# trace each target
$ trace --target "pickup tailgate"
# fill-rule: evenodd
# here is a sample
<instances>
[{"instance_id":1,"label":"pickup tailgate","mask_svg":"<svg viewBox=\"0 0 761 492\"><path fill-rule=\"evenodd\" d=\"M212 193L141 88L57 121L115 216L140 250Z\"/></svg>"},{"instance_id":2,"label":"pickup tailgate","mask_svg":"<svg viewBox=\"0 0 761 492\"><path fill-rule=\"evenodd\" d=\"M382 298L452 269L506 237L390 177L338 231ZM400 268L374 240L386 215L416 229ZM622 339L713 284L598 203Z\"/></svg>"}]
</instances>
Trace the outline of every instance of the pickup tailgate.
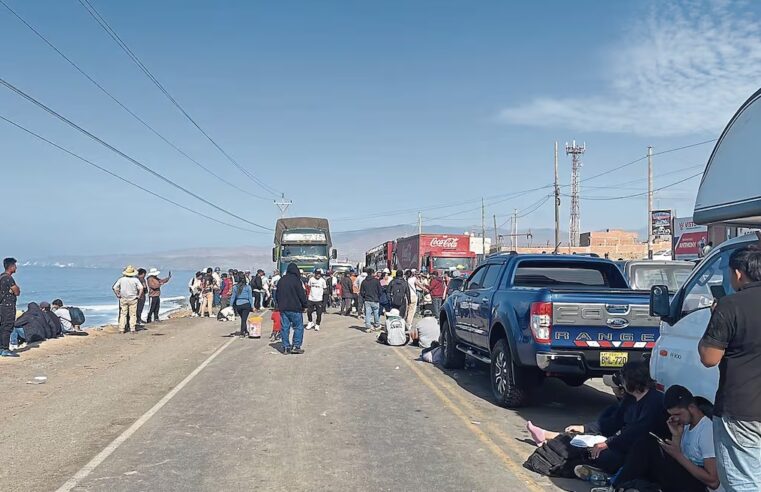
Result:
<instances>
[{"instance_id":1,"label":"pickup tailgate","mask_svg":"<svg viewBox=\"0 0 761 492\"><path fill-rule=\"evenodd\" d=\"M601 290L565 292L561 290L551 290L552 310L552 322L550 346L551 351L582 353L588 370L599 371L621 367L628 360L633 360L628 353L651 351L658 337L660 319L649 316L649 294L643 291L621 290Z\"/></svg>"}]
</instances>

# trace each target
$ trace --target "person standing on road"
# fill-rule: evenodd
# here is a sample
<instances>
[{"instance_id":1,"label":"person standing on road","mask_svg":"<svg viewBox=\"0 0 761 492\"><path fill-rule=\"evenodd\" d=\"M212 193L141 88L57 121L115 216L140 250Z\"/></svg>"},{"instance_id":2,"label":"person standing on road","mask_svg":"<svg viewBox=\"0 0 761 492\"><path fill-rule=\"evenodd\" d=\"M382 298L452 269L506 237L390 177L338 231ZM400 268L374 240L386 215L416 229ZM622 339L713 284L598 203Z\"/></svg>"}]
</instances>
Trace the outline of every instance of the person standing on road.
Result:
<instances>
[{"instance_id":1,"label":"person standing on road","mask_svg":"<svg viewBox=\"0 0 761 492\"><path fill-rule=\"evenodd\" d=\"M406 320L407 326L412 326L416 312L419 298L417 292L417 278L414 272L407 270L406 276L409 287L409 300L406 311Z\"/></svg>"},{"instance_id":2,"label":"person standing on road","mask_svg":"<svg viewBox=\"0 0 761 492\"><path fill-rule=\"evenodd\" d=\"M387 288L388 296L391 309L397 309L399 312L401 317L404 318L410 301L410 290L408 282L404 279L404 273L401 269L397 270L395 278L390 282Z\"/></svg>"},{"instance_id":3,"label":"person standing on road","mask_svg":"<svg viewBox=\"0 0 761 492\"><path fill-rule=\"evenodd\" d=\"M431 272L430 289L430 293L432 304L432 312L436 319L438 320L445 293L446 287L444 282L440 277L438 271Z\"/></svg>"},{"instance_id":4,"label":"person standing on road","mask_svg":"<svg viewBox=\"0 0 761 492\"><path fill-rule=\"evenodd\" d=\"M220 310L230 306L230 302L232 293L233 282L233 278L226 273L222 273L222 283L220 289Z\"/></svg>"},{"instance_id":5,"label":"person standing on road","mask_svg":"<svg viewBox=\"0 0 761 492\"><path fill-rule=\"evenodd\" d=\"M188 284L188 288L190 293L189 302L192 312L192 317L198 317L200 314L200 298L202 290L203 273L199 271L191 279Z\"/></svg>"},{"instance_id":6,"label":"person standing on road","mask_svg":"<svg viewBox=\"0 0 761 492\"><path fill-rule=\"evenodd\" d=\"M272 308L277 308L277 287L281 277L279 270L275 270L271 279L272 303Z\"/></svg>"},{"instance_id":7,"label":"person standing on road","mask_svg":"<svg viewBox=\"0 0 761 492\"><path fill-rule=\"evenodd\" d=\"M345 272L340 282L342 302L342 315L347 316L351 315L352 303L354 298L353 289L353 284L349 272Z\"/></svg>"},{"instance_id":8,"label":"person standing on road","mask_svg":"<svg viewBox=\"0 0 761 492\"><path fill-rule=\"evenodd\" d=\"M148 292L148 286L146 281L146 277L147 271L143 268L139 268L137 277L143 287L143 291L141 295L138 300L137 311L137 325L144 325L145 321L143 317L143 313L146 301L146 297Z\"/></svg>"},{"instance_id":9,"label":"person standing on road","mask_svg":"<svg viewBox=\"0 0 761 492\"><path fill-rule=\"evenodd\" d=\"M368 268L367 272L367 276L362 283L360 289L360 296L364 301L364 307L365 325L366 331L370 332L380 328L380 301L382 290L383 290L379 280L375 276L372 268Z\"/></svg>"},{"instance_id":10,"label":"person standing on road","mask_svg":"<svg viewBox=\"0 0 761 492\"><path fill-rule=\"evenodd\" d=\"M137 322L137 305L139 297L143 294L143 286L137 278L137 272L132 265L128 265L122 273L122 277L113 285L112 289L119 301L120 312L119 315L119 329L120 333L125 333L128 329L135 333Z\"/></svg>"},{"instance_id":11,"label":"person standing on road","mask_svg":"<svg viewBox=\"0 0 761 492\"><path fill-rule=\"evenodd\" d=\"M283 354L304 354L302 347L304 330L303 319L303 311L308 306L306 294L298 266L294 263L288 264L286 275L281 278L278 285L278 307L281 313ZM293 327L293 341L290 340L290 331Z\"/></svg>"},{"instance_id":12,"label":"person standing on road","mask_svg":"<svg viewBox=\"0 0 761 492\"><path fill-rule=\"evenodd\" d=\"M731 254L729 261L730 284L736 293L720 298L716 303L708 326L698 348L702 363L708 367L719 366L720 377L714 405L713 432L720 482L727 491L756 491L761 483L761 400L758 389L758 382L761 377L761 285L761 250L752 246L739 249Z\"/></svg>"},{"instance_id":13,"label":"person standing on road","mask_svg":"<svg viewBox=\"0 0 761 492\"><path fill-rule=\"evenodd\" d=\"M254 297L254 308L256 311L260 311L262 307L264 295L264 287L263 282L264 270L259 269L254 276L251 281L251 286Z\"/></svg>"},{"instance_id":14,"label":"person standing on road","mask_svg":"<svg viewBox=\"0 0 761 492\"><path fill-rule=\"evenodd\" d=\"M246 280L245 275L239 272L237 279L237 283L231 290L231 295L230 302L234 311L240 318L241 325L239 334L242 338L248 335L247 324L248 319L253 307L253 299L251 287Z\"/></svg>"},{"instance_id":15,"label":"person standing on road","mask_svg":"<svg viewBox=\"0 0 761 492\"><path fill-rule=\"evenodd\" d=\"M16 259L12 258L5 258L3 261L4 272L0 275L0 356L5 357L20 357L17 353L10 351L10 339L16 317L16 304L17 298L20 294L20 289L13 278L13 276L17 270Z\"/></svg>"},{"instance_id":16,"label":"person standing on road","mask_svg":"<svg viewBox=\"0 0 761 492\"><path fill-rule=\"evenodd\" d=\"M161 286L167 283L171 280L171 270L169 273L167 278L159 279L160 271L154 268L152 268L148 273L146 280L148 287L148 296L150 299L150 305L146 323L150 323L153 321L159 322L160 297L161 293Z\"/></svg>"},{"instance_id":17,"label":"person standing on road","mask_svg":"<svg viewBox=\"0 0 761 492\"><path fill-rule=\"evenodd\" d=\"M325 279L322 276L322 271L318 268L312 277L308 281L309 292L308 297L308 305L307 310L308 324L306 327L307 330L314 328L316 332L319 331L323 311L324 293L327 287ZM313 322L313 315L316 311L316 323Z\"/></svg>"},{"instance_id":18,"label":"person standing on road","mask_svg":"<svg viewBox=\"0 0 761 492\"><path fill-rule=\"evenodd\" d=\"M201 303L199 311L199 316L203 316L210 317L213 315L213 296L216 285L210 268L209 268L203 277L201 287Z\"/></svg>"}]
</instances>

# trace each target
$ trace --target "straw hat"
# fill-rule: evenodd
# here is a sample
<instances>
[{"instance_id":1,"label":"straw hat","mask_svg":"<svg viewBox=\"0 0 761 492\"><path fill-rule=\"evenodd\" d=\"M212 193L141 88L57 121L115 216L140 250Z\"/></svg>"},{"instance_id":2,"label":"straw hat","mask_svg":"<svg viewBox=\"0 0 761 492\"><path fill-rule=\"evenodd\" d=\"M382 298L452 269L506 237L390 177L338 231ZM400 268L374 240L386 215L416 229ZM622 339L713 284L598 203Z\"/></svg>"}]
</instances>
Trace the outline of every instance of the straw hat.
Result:
<instances>
[{"instance_id":1,"label":"straw hat","mask_svg":"<svg viewBox=\"0 0 761 492\"><path fill-rule=\"evenodd\" d=\"M147 274L147 276L159 276L161 272L155 268L151 268Z\"/></svg>"},{"instance_id":2,"label":"straw hat","mask_svg":"<svg viewBox=\"0 0 761 492\"><path fill-rule=\"evenodd\" d=\"M132 265L128 265L122 273L125 276L132 277L137 275L137 271L136 270Z\"/></svg>"}]
</instances>

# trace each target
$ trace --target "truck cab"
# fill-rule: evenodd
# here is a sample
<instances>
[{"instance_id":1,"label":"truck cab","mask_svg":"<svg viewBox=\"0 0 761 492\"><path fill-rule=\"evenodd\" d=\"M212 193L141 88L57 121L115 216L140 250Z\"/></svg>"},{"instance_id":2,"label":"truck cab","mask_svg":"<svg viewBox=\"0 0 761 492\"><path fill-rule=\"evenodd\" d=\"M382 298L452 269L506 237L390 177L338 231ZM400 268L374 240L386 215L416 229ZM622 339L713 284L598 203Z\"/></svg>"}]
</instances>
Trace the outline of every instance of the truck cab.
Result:
<instances>
[{"instance_id":1,"label":"truck cab","mask_svg":"<svg viewBox=\"0 0 761 492\"><path fill-rule=\"evenodd\" d=\"M475 262L476 258L474 253L462 253L462 256L446 256L438 255L428 252L423 255L421 269L430 273L435 271L442 275L451 276L454 271L459 272L461 276L466 276L473 272Z\"/></svg>"}]
</instances>

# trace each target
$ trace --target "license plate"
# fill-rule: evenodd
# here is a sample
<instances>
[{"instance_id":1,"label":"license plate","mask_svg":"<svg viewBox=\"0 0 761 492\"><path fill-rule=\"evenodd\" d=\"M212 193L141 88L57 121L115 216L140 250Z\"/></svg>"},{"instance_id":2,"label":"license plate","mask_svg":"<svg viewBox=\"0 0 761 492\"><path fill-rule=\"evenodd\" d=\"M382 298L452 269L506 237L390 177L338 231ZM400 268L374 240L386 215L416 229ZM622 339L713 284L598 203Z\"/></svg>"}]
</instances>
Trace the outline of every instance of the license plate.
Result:
<instances>
[{"instance_id":1,"label":"license plate","mask_svg":"<svg viewBox=\"0 0 761 492\"><path fill-rule=\"evenodd\" d=\"M600 352L600 367L622 367L628 360L628 352Z\"/></svg>"}]
</instances>

